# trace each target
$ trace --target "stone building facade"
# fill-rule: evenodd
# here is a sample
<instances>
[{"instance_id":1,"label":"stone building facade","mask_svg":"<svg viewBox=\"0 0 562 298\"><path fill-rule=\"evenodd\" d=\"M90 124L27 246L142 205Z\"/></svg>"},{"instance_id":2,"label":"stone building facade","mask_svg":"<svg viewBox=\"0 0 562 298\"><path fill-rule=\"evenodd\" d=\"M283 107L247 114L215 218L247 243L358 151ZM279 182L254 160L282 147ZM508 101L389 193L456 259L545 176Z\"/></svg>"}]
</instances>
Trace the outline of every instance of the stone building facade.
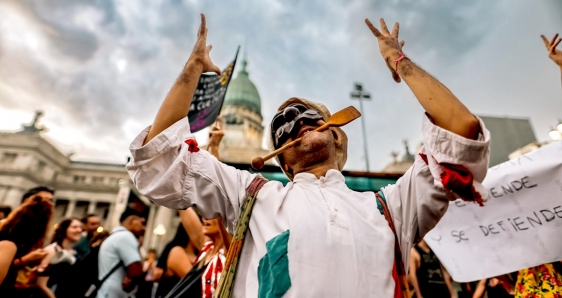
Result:
<instances>
[{"instance_id":1,"label":"stone building facade","mask_svg":"<svg viewBox=\"0 0 562 298\"><path fill-rule=\"evenodd\" d=\"M61 219L71 217L81 218L87 214L98 214L102 220L102 226L109 231L118 224L119 217L126 207L131 207L145 214L147 221L147 227L145 236L144 247L160 247L162 243L157 243L158 238L165 240L171 237L179 220L175 211L152 204L148 199L138 193L132 184L125 168L125 163L121 164L79 161L74 160L68 155L62 152L42 136L42 128L37 125L41 115L39 111L30 125L23 125L22 130L17 132L0 132L0 205L8 205L14 208L20 205L23 194L29 189L40 185L55 188L55 211L50 228ZM161 224L168 231L168 235L158 236L153 235L153 229Z\"/></svg>"}]
</instances>

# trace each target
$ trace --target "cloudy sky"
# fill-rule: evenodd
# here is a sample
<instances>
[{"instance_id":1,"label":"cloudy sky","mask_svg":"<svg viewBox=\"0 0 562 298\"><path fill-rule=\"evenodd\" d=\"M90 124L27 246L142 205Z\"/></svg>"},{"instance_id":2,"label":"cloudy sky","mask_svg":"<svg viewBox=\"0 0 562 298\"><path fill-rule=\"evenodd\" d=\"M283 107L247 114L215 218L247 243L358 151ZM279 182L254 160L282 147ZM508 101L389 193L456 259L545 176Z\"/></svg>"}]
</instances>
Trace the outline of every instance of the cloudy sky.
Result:
<instances>
[{"instance_id":1,"label":"cloudy sky","mask_svg":"<svg viewBox=\"0 0 562 298\"><path fill-rule=\"evenodd\" d=\"M128 144L140 130L151 123L162 100L188 57L196 36L200 11L208 15L209 43L213 44L212 59L222 68L231 60L238 45L246 45L250 76L260 92L265 123L269 123L276 107L288 97L297 96L323 102L333 111L358 102L348 99L354 81L362 82L373 98L365 106L371 170L380 170L391 161L390 151L404 152L401 140L408 140L412 148L422 141L420 132L422 109L405 84L394 83L379 54L376 40L364 24L363 19L384 17L390 22L401 21L401 38L406 41L405 53L413 60L443 82L476 114L530 118L537 138L541 141L548 140L548 131L562 116L562 92L559 69L549 60L539 34L550 36L562 31L562 1L486 1L408 0L369 1L365 0L304 1L258 0L248 1L146 0L142 1L108 0L0 0L0 130L17 130L21 124L31 120L36 109L44 110L43 124L50 129L46 136L65 152L76 152L75 159L124 162L128 153ZM350 140L348 169L364 170L364 162L360 121L346 127Z\"/></svg>"}]
</instances>

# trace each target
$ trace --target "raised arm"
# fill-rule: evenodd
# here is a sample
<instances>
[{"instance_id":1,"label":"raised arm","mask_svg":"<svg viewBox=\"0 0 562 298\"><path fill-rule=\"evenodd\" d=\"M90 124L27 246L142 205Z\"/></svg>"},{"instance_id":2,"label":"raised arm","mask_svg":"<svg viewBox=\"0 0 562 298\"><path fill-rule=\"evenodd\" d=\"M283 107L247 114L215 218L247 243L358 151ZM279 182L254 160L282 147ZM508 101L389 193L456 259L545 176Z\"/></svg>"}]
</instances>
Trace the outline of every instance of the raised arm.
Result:
<instances>
[{"instance_id":1,"label":"raised arm","mask_svg":"<svg viewBox=\"0 0 562 298\"><path fill-rule=\"evenodd\" d=\"M190 241L194 244L197 249L201 250L206 240L205 236L203 233L203 227L199 218L193 208L189 208L185 210L179 210L180 220L189 237Z\"/></svg>"},{"instance_id":2,"label":"raised arm","mask_svg":"<svg viewBox=\"0 0 562 298\"><path fill-rule=\"evenodd\" d=\"M399 23L395 23L391 34L388 29L384 20L381 17L380 22L381 32L368 19L364 20L369 28L378 40L380 52L392 74L395 81L399 83L403 79L410 88L422 106L431 118L434 124L463 137L472 139L476 139L480 131L479 122L469 110L458 99L450 90L405 56L402 51L404 41L400 42L398 39L399 31Z\"/></svg>"},{"instance_id":3,"label":"raised arm","mask_svg":"<svg viewBox=\"0 0 562 298\"><path fill-rule=\"evenodd\" d=\"M556 47L561 43L562 39L562 38L557 39L559 35L560 34L555 34L555 36L549 41L544 35L540 35L549 53L549 58L553 60L558 66L560 68L561 74L561 81L562 79L562 52L561 50L557 50Z\"/></svg>"},{"instance_id":4,"label":"raised arm","mask_svg":"<svg viewBox=\"0 0 562 298\"><path fill-rule=\"evenodd\" d=\"M220 69L214 65L210 58L209 54L212 48L212 45L206 46L207 32L205 15L201 13L201 24L198 31L197 40L192 52L180 75L175 82L161 106L144 142L145 145L157 135L173 124L187 115L201 74L207 72L214 72L220 75Z\"/></svg>"}]
</instances>

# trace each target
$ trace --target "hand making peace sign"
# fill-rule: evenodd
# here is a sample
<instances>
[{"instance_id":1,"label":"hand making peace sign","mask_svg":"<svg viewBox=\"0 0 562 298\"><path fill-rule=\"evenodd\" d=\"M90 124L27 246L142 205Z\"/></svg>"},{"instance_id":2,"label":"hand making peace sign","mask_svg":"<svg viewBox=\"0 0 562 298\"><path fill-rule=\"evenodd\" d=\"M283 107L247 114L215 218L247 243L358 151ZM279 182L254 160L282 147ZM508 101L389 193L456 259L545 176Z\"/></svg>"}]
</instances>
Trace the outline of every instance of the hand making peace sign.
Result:
<instances>
[{"instance_id":1,"label":"hand making peace sign","mask_svg":"<svg viewBox=\"0 0 562 298\"><path fill-rule=\"evenodd\" d=\"M380 22L381 32L371 23L369 19L365 19L365 22L378 41L381 54L385 60L388 67L392 74L393 79L397 82L401 82L401 79L396 70L393 61L393 57L396 57L401 52L405 42L403 41L399 41L399 24L400 23L396 22L391 33L389 31L385 22L381 17Z\"/></svg>"},{"instance_id":2,"label":"hand making peace sign","mask_svg":"<svg viewBox=\"0 0 562 298\"><path fill-rule=\"evenodd\" d=\"M557 50L556 47L561 43L562 39L562 38L557 39L559 35L560 34L556 34L552 39L550 42L544 35L540 35L546 47L549 52L549 56L558 66L562 67L562 52L561 50Z\"/></svg>"}]
</instances>

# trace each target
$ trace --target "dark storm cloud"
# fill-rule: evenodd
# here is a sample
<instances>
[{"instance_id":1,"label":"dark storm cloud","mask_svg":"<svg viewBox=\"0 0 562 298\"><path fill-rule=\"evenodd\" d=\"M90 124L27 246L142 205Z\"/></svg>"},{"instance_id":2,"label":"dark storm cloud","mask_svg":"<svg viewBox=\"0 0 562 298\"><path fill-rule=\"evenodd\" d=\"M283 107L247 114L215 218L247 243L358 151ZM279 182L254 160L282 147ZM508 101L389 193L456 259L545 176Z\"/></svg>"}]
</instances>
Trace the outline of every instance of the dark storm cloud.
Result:
<instances>
[{"instance_id":1,"label":"dark storm cloud","mask_svg":"<svg viewBox=\"0 0 562 298\"><path fill-rule=\"evenodd\" d=\"M108 145L87 158L110 157L120 161L126 155L132 126L135 131L151 122L160 104L188 57L194 42L201 12L208 14L209 43L213 44L212 58L219 67L223 67L231 60L238 45L247 45L250 76L260 92L265 127L280 103L293 95L324 102L332 111L356 103L348 98L354 81L365 82L365 88L373 94L373 100L365 104L365 114L369 135L371 169L380 169L390 161L389 152L402 148L401 139L409 139L411 148L421 141L420 126L422 110L405 85L394 85L379 54L376 40L362 22L367 16L377 24L379 17L386 17L390 27L396 20L401 22L401 36L406 42L405 50L414 60L449 86L470 107L487 114L521 114L515 105L501 105L503 99L497 97L492 105L485 101L502 85L522 80L511 76L509 67L498 65L489 68L501 56L494 51L497 44L517 42L524 38L536 38L537 34L529 29L522 33L513 26L538 29L549 24L541 14L541 5L515 3L508 1L448 1L442 0L410 1L279 1L275 0L229 1L171 1L5 0L4 10L25 19L30 25L24 29L40 36L38 49L33 38L14 45L0 44L0 105L29 111L39 106L46 111L46 120L55 108L65 112L50 119L58 123L69 123L89 138L102 140ZM363 169L361 129L359 123L352 123L347 129L352 144L348 166L353 169ZM478 83L484 71L502 79L494 84ZM514 43L509 53L521 55L535 49ZM15 30L0 23L0 41ZM517 91L501 90L506 97L517 98ZM555 86L545 91L545 98L558 91ZM32 98L22 104L20 93ZM559 14L552 19L551 23L560 24ZM557 11L557 3L545 11ZM29 32L16 31L25 38ZM543 67L551 67L545 59ZM537 88L535 81L527 83ZM536 82L544 79L533 77Z\"/></svg>"}]
</instances>

